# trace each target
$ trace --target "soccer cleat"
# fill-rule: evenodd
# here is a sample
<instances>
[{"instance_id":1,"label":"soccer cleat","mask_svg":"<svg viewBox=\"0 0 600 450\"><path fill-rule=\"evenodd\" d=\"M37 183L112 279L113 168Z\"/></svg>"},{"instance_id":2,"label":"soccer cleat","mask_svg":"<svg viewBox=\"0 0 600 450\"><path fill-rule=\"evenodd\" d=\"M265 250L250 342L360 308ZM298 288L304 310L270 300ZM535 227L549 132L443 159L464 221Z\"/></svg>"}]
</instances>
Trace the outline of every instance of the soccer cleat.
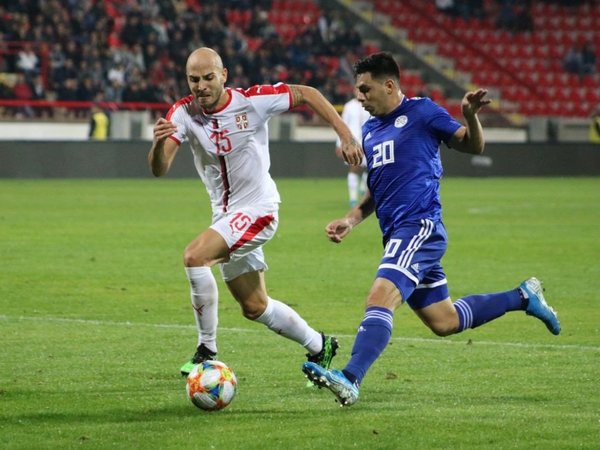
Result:
<instances>
[{"instance_id":1,"label":"soccer cleat","mask_svg":"<svg viewBox=\"0 0 600 450\"><path fill-rule=\"evenodd\" d=\"M315 363L319 365L325 369L329 369L333 358L336 354L339 346L338 342L336 338L331 336L326 336L321 332L323 343L322 350L318 353L314 355L306 354L308 361ZM307 382L307 387L312 387L313 383L310 381Z\"/></svg>"},{"instance_id":2,"label":"soccer cleat","mask_svg":"<svg viewBox=\"0 0 600 450\"><path fill-rule=\"evenodd\" d=\"M537 278L533 277L524 281L519 287L525 294L528 299L528 303L525 314L533 316L541 320L552 334L557 335L560 333L561 329L557 314L546 302L543 293L543 288L540 281Z\"/></svg>"},{"instance_id":3,"label":"soccer cleat","mask_svg":"<svg viewBox=\"0 0 600 450\"><path fill-rule=\"evenodd\" d=\"M187 376L193 370L194 366L204 361L216 359L217 354L208 349L204 344L200 344L197 348L195 355L187 362L181 367L180 371L183 376Z\"/></svg>"},{"instance_id":4,"label":"soccer cleat","mask_svg":"<svg viewBox=\"0 0 600 450\"><path fill-rule=\"evenodd\" d=\"M338 342L336 338L332 336L326 336L322 333L321 333L323 341L322 350L318 353L314 355L306 354L307 358L309 362L315 363L326 369L330 368L332 360L336 353L339 346Z\"/></svg>"},{"instance_id":5,"label":"soccer cleat","mask_svg":"<svg viewBox=\"0 0 600 450\"><path fill-rule=\"evenodd\" d=\"M358 400L359 392L358 385L347 379L343 372L335 369L328 370L317 364L312 362L305 362L302 367L302 370L311 382L320 387L324 387L330 390L336 397L341 406L349 406L354 404Z\"/></svg>"}]
</instances>

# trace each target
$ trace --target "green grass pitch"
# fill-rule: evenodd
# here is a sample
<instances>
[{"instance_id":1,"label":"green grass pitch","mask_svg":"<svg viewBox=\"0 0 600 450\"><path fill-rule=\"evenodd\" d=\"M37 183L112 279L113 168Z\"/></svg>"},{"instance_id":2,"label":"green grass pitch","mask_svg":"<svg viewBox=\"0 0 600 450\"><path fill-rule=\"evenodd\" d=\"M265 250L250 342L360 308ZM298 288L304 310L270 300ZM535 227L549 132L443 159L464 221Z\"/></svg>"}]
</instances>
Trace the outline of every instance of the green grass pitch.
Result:
<instances>
[{"instance_id":1,"label":"green grass pitch","mask_svg":"<svg viewBox=\"0 0 600 450\"><path fill-rule=\"evenodd\" d=\"M227 409L214 413L201 412L188 401L178 369L194 350L196 336L182 261L183 247L210 222L208 199L200 180L0 180L0 448L299 449L598 449L600 442L600 178L514 179L444 179L441 186L450 245L444 261L452 297L511 288L533 274L544 281L548 301L558 310L564 331L559 337L551 336L542 323L521 313L511 313L484 327L445 339L434 337L405 305L396 312L392 342L364 380L359 402L351 408L339 408L328 391L307 388L300 369L305 353L300 347L243 318L221 281L219 357L235 370L239 383L238 395ZM346 189L344 179L282 179L277 181L283 198L278 235L265 248L270 269L265 275L270 295L295 307L314 328L338 335L342 348L333 365L343 366L349 355L356 327L362 318L364 301L382 251L375 217L360 225L340 246L327 242L323 230L328 221L346 212Z\"/></svg>"}]
</instances>

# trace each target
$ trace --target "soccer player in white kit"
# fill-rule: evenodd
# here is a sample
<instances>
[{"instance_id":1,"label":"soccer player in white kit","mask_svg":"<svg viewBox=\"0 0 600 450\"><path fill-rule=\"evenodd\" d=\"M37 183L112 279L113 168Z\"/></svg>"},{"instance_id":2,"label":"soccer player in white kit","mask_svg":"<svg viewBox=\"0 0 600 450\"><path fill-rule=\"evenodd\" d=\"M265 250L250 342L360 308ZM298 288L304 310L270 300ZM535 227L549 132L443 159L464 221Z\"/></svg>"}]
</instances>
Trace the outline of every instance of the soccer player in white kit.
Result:
<instances>
[{"instance_id":1,"label":"soccer player in white kit","mask_svg":"<svg viewBox=\"0 0 600 450\"><path fill-rule=\"evenodd\" d=\"M370 115L363 107L361 103L354 97L345 103L341 115L342 119L348 126L357 140L362 143L362 125L369 119ZM366 190L367 176L367 168L366 159L364 158L359 166L355 166L349 165L348 169L347 180L349 200L349 204L351 208L355 206ZM336 153L339 157L343 157L342 153L341 142L338 136L336 143Z\"/></svg>"},{"instance_id":2,"label":"soccer player in white kit","mask_svg":"<svg viewBox=\"0 0 600 450\"><path fill-rule=\"evenodd\" d=\"M153 174L158 177L166 174L181 144L187 140L193 153L196 168L209 194L213 214L211 226L190 242L184 252L184 265L191 289L191 299L198 330L198 343L195 355L181 367L181 373L186 376L196 363L217 358L218 290L210 267L219 263L222 276L232 295L240 305L245 317L263 324L273 331L299 343L307 350L308 360L328 368L338 346L336 338L316 332L299 314L283 302L269 297L267 293L263 273L267 268L262 248L274 235L277 228L280 197L275 184L269 173L270 164L267 123L269 118L305 103L333 127L341 140L343 157L348 164L359 165L363 157L361 146L330 103L315 89L308 86L282 84L254 86L245 90L225 87L228 73L218 53L209 48L199 48L191 53L186 63L186 76L191 95L176 102L164 118L158 119L154 126L154 140L147 159Z\"/></svg>"}]
</instances>

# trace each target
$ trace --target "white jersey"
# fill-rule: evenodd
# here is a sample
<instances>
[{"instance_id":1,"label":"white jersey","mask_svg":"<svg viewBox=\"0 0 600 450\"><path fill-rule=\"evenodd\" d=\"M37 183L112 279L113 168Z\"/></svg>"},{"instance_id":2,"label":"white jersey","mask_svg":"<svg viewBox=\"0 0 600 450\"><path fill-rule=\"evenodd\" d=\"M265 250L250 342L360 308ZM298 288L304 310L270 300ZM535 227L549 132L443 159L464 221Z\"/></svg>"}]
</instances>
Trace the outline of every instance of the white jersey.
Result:
<instances>
[{"instance_id":1,"label":"white jersey","mask_svg":"<svg viewBox=\"0 0 600 450\"><path fill-rule=\"evenodd\" d=\"M275 184L269 173L270 165L268 134L268 121L272 116L288 111L291 107L292 101L290 89L286 84L279 83L275 85L257 85L245 90L226 88L231 100L218 111L207 113L197 107L191 95L180 100L172 106L166 117L177 126L177 132L170 137L180 144L185 141L189 142L194 158L196 168L208 192L214 215L248 206L277 205L281 200Z\"/></svg>"}]
</instances>

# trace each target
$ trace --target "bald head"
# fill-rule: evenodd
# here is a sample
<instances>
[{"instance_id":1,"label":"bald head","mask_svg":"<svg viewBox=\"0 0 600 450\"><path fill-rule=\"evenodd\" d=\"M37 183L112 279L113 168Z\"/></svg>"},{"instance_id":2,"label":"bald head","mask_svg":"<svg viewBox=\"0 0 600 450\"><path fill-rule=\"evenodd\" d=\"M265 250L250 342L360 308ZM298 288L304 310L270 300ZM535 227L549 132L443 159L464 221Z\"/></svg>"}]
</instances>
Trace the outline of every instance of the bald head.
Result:
<instances>
[{"instance_id":1,"label":"bald head","mask_svg":"<svg viewBox=\"0 0 600 450\"><path fill-rule=\"evenodd\" d=\"M195 50L189 55L186 66L187 71L194 70L201 70L211 68L215 70L222 71L223 67L222 59L218 53L212 49L207 47L203 47Z\"/></svg>"}]
</instances>

